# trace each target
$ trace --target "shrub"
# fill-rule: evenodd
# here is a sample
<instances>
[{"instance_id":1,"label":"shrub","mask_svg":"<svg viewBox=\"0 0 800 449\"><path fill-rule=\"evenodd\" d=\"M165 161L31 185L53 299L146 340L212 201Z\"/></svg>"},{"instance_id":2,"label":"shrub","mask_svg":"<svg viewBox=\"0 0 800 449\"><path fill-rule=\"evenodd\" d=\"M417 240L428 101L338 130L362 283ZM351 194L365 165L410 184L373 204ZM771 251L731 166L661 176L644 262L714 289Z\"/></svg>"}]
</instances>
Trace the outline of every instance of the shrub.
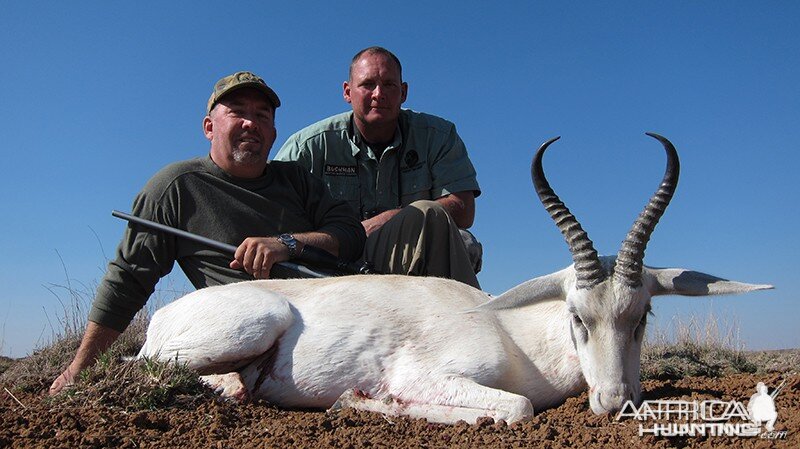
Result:
<instances>
[{"instance_id":1,"label":"shrub","mask_svg":"<svg viewBox=\"0 0 800 449\"><path fill-rule=\"evenodd\" d=\"M198 401L208 399L214 396L213 392L201 381L197 372L175 362L160 362L148 359L125 360L118 352L110 350L103 354L93 366L83 371L75 385L63 393L51 399L56 403L71 406L80 406L98 405L122 408L128 410L146 410L170 407L191 407Z\"/></svg>"},{"instance_id":2,"label":"shrub","mask_svg":"<svg viewBox=\"0 0 800 449\"><path fill-rule=\"evenodd\" d=\"M674 338L656 330L648 335L643 346L642 354L641 379L677 379L689 376L703 376L716 377L736 373L755 373L759 367L751 361L748 353L744 351L743 345L738 338L738 329L736 325L726 326L726 333L722 333L719 322L715 317L709 316L705 321L692 317L687 324L675 318Z\"/></svg>"}]
</instances>

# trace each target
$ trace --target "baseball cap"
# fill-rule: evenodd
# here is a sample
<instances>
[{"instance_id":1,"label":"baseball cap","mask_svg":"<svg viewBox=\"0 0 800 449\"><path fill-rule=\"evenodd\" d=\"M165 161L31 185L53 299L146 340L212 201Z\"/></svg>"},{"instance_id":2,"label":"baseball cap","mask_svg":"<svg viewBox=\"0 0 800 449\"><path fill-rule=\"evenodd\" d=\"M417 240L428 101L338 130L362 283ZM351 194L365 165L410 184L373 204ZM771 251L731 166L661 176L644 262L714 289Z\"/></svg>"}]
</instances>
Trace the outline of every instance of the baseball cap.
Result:
<instances>
[{"instance_id":1,"label":"baseball cap","mask_svg":"<svg viewBox=\"0 0 800 449\"><path fill-rule=\"evenodd\" d=\"M212 109L224 95L240 88L249 87L257 89L266 95L275 108L280 107L280 101L276 93L265 83L263 79L251 72L247 71L240 71L222 78L214 84L214 89L208 101L207 108L208 114Z\"/></svg>"}]
</instances>

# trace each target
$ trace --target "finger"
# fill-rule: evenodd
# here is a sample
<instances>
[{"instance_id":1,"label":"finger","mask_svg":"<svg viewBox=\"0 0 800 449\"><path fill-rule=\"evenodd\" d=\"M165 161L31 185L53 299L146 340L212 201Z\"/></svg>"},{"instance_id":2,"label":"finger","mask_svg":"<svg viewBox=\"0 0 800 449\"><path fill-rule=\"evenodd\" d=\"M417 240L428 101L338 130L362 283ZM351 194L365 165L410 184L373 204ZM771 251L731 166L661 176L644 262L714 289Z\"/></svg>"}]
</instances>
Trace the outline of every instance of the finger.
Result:
<instances>
[{"instance_id":1,"label":"finger","mask_svg":"<svg viewBox=\"0 0 800 449\"><path fill-rule=\"evenodd\" d=\"M259 279L268 279L270 274L271 268L273 264L271 260L269 258L265 258L263 262Z\"/></svg>"},{"instance_id":2,"label":"finger","mask_svg":"<svg viewBox=\"0 0 800 449\"><path fill-rule=\"evenodd\" d=\"M245 269L248 273L253 274L257 266L255 264L255 259L258 253L258 249L257 245L248 245L242 259L242 263Z\"/></svg>"},{"instance_id":3,"label":"finger","mask_svg":"<svg viewBox=\"0 0 800 449\"><path fill-rule=\"evenodd\" d=\"M262 275L263 266L266 258L262 251L258 251L254 258L253 265L253 276L257 279L263 278Z\"/></svg>"},{"instance_id":4,"label":"finger","mask_svg":"<svg viewBox=\"0 0 800 449\"><path fill-rule=\"evenodd\" d=\"M249 239L245 239L237 248L234 254L234 259L229 263L230 268L240 270L246 270L244 263L245 254L249 246Z\"/></svg>"},{"instance_id":5,"label":"finger","mask_svg":"<svg viewBox=\"0 0 800 449\"><path fill-rule=\"evenodd\" d=\"M54 381L50 387L48 392L50 396L60 393L64 388L72 383L70 379L68 379L64 373L61 373Z\"/></svg>"},{"instance_id":6,"label":"finger","mask_svg":"<svg viewBox=\"0 0 800 449\"><path fill-rule=\"evenodd\" d=\"M248 239L245 239L237 248L234 254L234 259L240 263L241 264L243 260L244 256L249 245Z\"/></svg>"}]
</instances>

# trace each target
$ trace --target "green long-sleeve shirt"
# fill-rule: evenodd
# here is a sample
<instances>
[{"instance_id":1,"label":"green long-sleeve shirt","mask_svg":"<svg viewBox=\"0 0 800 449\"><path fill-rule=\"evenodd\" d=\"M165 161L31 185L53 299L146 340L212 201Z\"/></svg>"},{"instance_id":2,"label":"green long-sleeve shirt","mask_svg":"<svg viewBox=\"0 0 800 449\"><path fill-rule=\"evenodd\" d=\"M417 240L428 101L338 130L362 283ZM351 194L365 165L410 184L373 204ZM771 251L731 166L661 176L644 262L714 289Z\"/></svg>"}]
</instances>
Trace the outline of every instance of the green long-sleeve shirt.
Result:
<instances>
[{"instance_id":1,"label":"green long-sleeve shirt","mask_svg":"<svg viewBox=\"0 0 800 449\"><path fill-rule=\"evenodd\" d=\"M323 183L297 164L273 161L269 163L263 175L254 179L234 178L215 165L209 156L175 163L164 168L151 178L133 202L133 215L236 246L248 237L276 235L287 232L297 233L315 231L327 233L338 239L341 259L356 260L361 256L365 239L364 230L348 204L331 197ZM159 279L170 273L176 260L195 288L254 279L247 272L230 269L231 256L197 243L149 230L137 225L128 225L116 254L99 286L88 320L120 331L124 330L152 293Z\"/></svg>"}]
</instances>

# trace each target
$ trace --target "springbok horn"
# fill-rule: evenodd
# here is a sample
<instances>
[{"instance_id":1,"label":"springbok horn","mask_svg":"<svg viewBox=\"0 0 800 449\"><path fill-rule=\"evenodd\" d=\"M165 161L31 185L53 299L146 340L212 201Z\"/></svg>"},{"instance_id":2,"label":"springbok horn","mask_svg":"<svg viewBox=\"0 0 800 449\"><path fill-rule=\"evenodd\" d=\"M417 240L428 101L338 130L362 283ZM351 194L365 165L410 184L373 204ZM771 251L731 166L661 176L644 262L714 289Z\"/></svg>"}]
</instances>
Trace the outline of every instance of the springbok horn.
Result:
<instances>
[{"instance_id":1,"label":"springbok horn","mask_svg":"<svg viewBox=\"0 0 800 449\"><path fill-rule=\"evenodd\" d=\"M540 200L564 236L571 252L576 270L577 282L577 289L589 289L603 281L606 277L593 244L574 216L554 192L545 177L542 166L542 157L548 146L560 138L560 136L551 139L544 143L537 152L532 162L531 171L532 180Z\"/></svg>"},{"instance_id":2,"label":"springbok horn","mask_svg":"<svg viewBox=\"0 0 800 449\"><path fill-rule=\"evenodd\" d=\"M679 160L676 149L669 140L657 134L648 132L646 134L660 141L666 150L667 156L667 165L665 174L658 189L633 225L622 245L617 257L614 272L614 279L631 287L637 287L642 285L642 274L644 254L646 246L654 229L670 202L677 186L680 168Z\"/></svg>"}]
</instances>

